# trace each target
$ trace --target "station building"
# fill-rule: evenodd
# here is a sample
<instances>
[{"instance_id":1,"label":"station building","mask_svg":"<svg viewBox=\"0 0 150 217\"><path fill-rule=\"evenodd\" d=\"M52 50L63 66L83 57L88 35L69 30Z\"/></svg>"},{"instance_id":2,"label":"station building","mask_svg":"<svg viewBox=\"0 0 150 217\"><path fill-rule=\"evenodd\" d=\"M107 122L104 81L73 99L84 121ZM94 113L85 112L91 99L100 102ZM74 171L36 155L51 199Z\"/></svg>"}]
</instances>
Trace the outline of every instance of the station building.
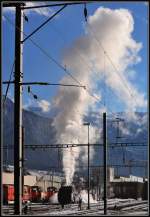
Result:
<instances>
[{"instance_id":1,"label":"station building","mask_svg":"<svg viewBox=\"0 0 150 217\"><path fill-rule=\"evenodd\" d=\"M44 171L32 170L28 170L24 176L24 185L31 186L37 186L41 187L43 191L46 191L47 189L47 187L54 187L58 189L60 188L62 183L64 180L63 174L50 171ZM6 185L13 185L14 183L14 175L13 168L8 168L4 170L3 169L2 178L2 183Z\"/></svg>"}]
</instances>

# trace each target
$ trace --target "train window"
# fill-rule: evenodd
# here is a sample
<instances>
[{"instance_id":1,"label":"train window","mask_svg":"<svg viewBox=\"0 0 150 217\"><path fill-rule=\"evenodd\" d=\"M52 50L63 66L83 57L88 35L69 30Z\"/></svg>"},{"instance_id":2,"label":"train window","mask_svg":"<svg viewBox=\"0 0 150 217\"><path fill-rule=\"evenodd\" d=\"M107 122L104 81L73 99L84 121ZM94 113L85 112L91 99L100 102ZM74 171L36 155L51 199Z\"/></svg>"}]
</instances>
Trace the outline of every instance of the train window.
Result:
<instances>
[{"instance_id":1,"label":"train window","mask_svg":"<svg viewBox=\"0 0 150 217\"><path fill-rule=\"evenodd\" d=\"M51 191L56 192L57 190L57 188L55 187L48 187L47 190L49 193Z\"/></svg>"},{"instance_id":2,"label":"train window","mask_svg":"<svg viewBox=\"0 0 150 217\"><path fill-rule=\"evenodd\" d=\"M40 192L42 192L42 188L40 187L39 186L37 190Z\"/></svg>"},{"instance_id":3,"label":"train window","mask_svg":"<svg viewBox=\"0 0 150 217\"><path fill-rule=\"evenodd\" d=\"M28 193L27 189L24 189L24 193Z\"/></svg>"},{"instance_id":4,"label":"train window","mask_svg":"<svg viewBox=\"0 0 150 217\"><path fill-rule=\"evenodd\" d=\"M37 191L37 188L32 188L32 191Z\"/></svg>"}]
</instances>

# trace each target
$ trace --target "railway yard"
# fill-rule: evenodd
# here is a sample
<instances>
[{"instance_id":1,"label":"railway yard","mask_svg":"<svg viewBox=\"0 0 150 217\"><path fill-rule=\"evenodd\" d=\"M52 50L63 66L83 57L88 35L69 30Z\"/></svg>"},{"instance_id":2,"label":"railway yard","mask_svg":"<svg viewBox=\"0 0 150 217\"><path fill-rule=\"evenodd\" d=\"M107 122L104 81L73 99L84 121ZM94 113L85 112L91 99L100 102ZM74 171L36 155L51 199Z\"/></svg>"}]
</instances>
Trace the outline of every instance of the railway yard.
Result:
<instances>
[{"instance_id":1,"label":"railway yard","mask_svg":"<svg viewBox=\"0 0 150 217\"><path fill-rule=\"evenodd\" d=\"M59 204L54 204L44 203L46 204L40 203L30 203L28 209L28 215L40 215L61 216L72 216L76 215L91 216L89 215L97 216L102 215L104 214L103 205L103 201L98 202L90 204L90 209L87 209L87 204L83 204L82 206L82 210L78 210L78 204L71 204L65 205L64 209L63 210ZM107 214L110 215L141 215L148 215L148 201L144 200L139 201L134 199L119 199L115 198L117 199L109 199L107 203ZM13 205L11 204L12 205L7 205L3 206L3 211L4 215L12 215L14 214Z\"/></svg>"},{"instance_id":2,"label":"railway yard","mask_svg":"<svg viewBox=\"0 0 150 217\"><path fill-rule=\"evenodd\" d=\"M0 117L2 126L0 131L2 155L1 186L1 214L5 216L111 216L149 216L149 175L148 171L149 167L148 136L149 129L147 104L148 100L147 90L148 60L147 52L148 12L148 1L131 2L87 1L75 1L3 1L2 6L2 63L3 67L1 87L1 108Z\"/></svg>"}]
</instances>

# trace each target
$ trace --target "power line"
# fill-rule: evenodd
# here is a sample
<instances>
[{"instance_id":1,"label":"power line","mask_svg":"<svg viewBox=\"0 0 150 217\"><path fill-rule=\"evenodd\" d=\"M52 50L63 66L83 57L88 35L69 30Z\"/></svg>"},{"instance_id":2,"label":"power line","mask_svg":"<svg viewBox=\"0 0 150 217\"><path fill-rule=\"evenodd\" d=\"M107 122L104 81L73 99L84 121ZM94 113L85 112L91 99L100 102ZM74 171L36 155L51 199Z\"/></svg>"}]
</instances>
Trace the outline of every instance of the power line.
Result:
<instances>
[{"instance_id":1,"label":"power line","mask_svg":"<svg viewBox=\"0 0 150 217\"><path fill-rule=\"evenodd\" d=\"M80 52L78 48L76 47L74 47L74 49L80 56L85 63L86 64L85 66L91 70L92 70L91 65L90 67L89 62L88 62L89 60L91 63L91 61L88 57L88 60L88 61L83 56ZM52 25L50 26L54 28L52 29L56 32L63 42L65 45L66 40L63 36L62 32ZM104 54L104 82L106 81L106 77L105 72L106 71L105 68L106 68L105 63L105 52ZM115 117L117 117L110 108L108 108L110 109L106 108L111 111L111 114ZM91 97L94 97L99 103L100 101L97 97L93 96ZM106 91L106 85L104 85L104 94ZM106 104L105 99L105 95L104 98L104 109L105 107L105 102ZM119 96L114 92L117 97ZM44 15L42 11L40 12ZM89 94L91 94L90 91ZM69 20L71 20L70 18ZM102 105L102 102L101 103Z\"/></svg>"},{"instance_id":2,"label":"power line","mask_svg":"<svg viewBox=\"0 0 150 217\"><path fill-rule=\"evenodd\" d=\"M82 55L77 47L74 47L75 51L77 51L80 56L85 63L87 65L84 65L88 68L90 69L88 70L92 70L91 66L90 66L88 61L86 61L85 57L82 56L84 55ZM57 34L58 32L58 35L62 40L65 45L65 41L66 41L62 35L62 33L60 30L59 32L57 28L56 30L56 26L55 29L53 25L54 32L55 31ZM98 98L92 94L91 94L86 88L87 92L89 92L89 95L93 95L91 96L95 98L97 102L101 102L102 105L102 102L98 99L100 98ZM104 74L105 72L105 52L104 54ZM115 117L115 116L112 110L111 109L107 109L110 110L112 115ZM104 103L104 108L105 106L105 101ZM116 94L116 93L114 94L118 97ZM90 58L89 61L91 62ZM104 92L106 89L105 87L105 89Z\"/></svg>"},{"instance_id":3,"label":"power line","mask_svg":"<svg viewBox=\"0 0 150 217\"><path fill-rule=\"evenodd\" d=\"M44 52L44 56L45 55L51 60L59 67L67 74L76 82L80 85L83 86L70 72L66 69L67 68L63 66L51 56L40 46L34 41L32 40L34 39L29 38L29 39L34 45L40 49L43 54ZM95 99L99 102L100 102L99 98L94 95L89 91L91 90L85 89L89 95ZM5 15L4 15L6 19L7 19L10 24L14 26L14 23L10 21L8 17ZM26 33L23 32L23 33L26 37ZM16 28L18 28L17 25Z\"/></svg>"},{"instance_id":4,"label":"power line","mask_svg":"<svg viewBox=\"0 0 150 217\"><path fill-rule=\"evenodd\" d=\"M59 67L64 71L65 71L65 73L69 75L73 80L81 86L83 86L70 72L66 69L67 68L63 66L57 61L52 57L42 48L34 41L32 40L34 39L29 38L30 41L43 52L41 53L45 53L43 54L45 55L51 60ZM97 100L99 99L93 95L88 91L90 90L86 90L86 87L84 86L86 91L90 94L89 95L93 97ZM7 19L10 24L14 26L14 23L10 21L8 17L5 15L4 15L6 19ZM25 35L27 34L23 32L24 36ZM17 25L16 28L18 28Z\"/></svg>"},{"instance_id":5,"label":"power line","mask_svg":"<svg viewBox=\"0 0 150 217\"><path fill-rule=\"evenodd\" d=\"M47 51L46 51L33 40L34 39L29 38L29 39L36 47L40 49L40 51L52 61L67 74L77 83L82 86L84 86L65 68L67 67L62 66L59 62L47 53ZM85 88L86 92L98 102L102 103L99 99L99 98L94 95L86 88L86 90ZM5 14L4 16L10 24L14 26L14 23L11 21L10 20ZM114 117L116 116L110 108L108 109L112 112L110 112ZM22 31L25 36L27 36L27 34ZM17 25L16 28L18 28Z\"/></svg>"},{"instance_id":6,"label":"power line","mask_svg":"<svg viewBox=\"0 0 150 217\"><path fill-rule=\"evenodd\" d=\"M92 70L90 66L89 65L88 60L87 62L81 53L80 53L79 49L76 48L78 47L74 47L75 49L78 53L82 59L86 64L85 66L91 70ZM100 102L99 98L94 95L90 92L91 91L86 88L86 90L89 94L90 96L96 99L96 101ZM61 40L63 38L63 40L64 44L65 42L64 38L62 36L61 34L61 37L59 33L58 35L60 36ZM56 28L55 31L57 31ZM89 61L91 61L90 59Z\"/></svg>"},{"instance_id":7,"label":"power line","mask_svg":"<svg viewBox=\"0 0 150 217\"><path fill-rule=\"evenodd\" d=\"M90 70L92 70L91 66L90 66L88 61L86 61L85 57L82 56L84 55L82 55L77 47L74 47L75 50L80 56L85 63L86 65L85 66ZM63 42L65 44L66 39L62 36L62 32L52 25L50 26L54 28L51 28L56 32L59 37ZM96 101L101 103L101 104L103 103L99 100L100 99L91 93L90 92L86 87L86 90L89 94L90 96L96 99ZM114 116L113 111L112 113L111 109L107 109L110 110L113 116ZM104 72L105 70L105 60L104 61ZM43 10L40 10L43 15L44 15L42 11ZM104 103L104 108L105 106L105 101ZM90 58L89 61L91 62ZM105 58L105 54L104 57Z\"/></svg>"},{"instance_id":8,"label":"power line","mask_svg":"<svg viewBox=\"0 0 150 217\"><path fill-rule=\"evenodd\" d=\"M54 62L55 62L57 66L58 66L62 69L64 69L62 70L66 72L65 73L69 75L75 82L82 86L85 86L83 85L66 69L67 68L63 66L57 61L52 57L47 54L47 52L31 39L30 39L34 45L35 45L49 58ZM100 102L98 97L97 97L90 92L90 89L89 91L85 85L86 88L85 89L91 97L95 98L98 102Z\"/></svg>"},{"instance_id":9,"label":"power line","mask_svg":"<svg viewBox=\"0 0 150 217\"><path fill-rule=\"evenodd\" d=\"M48 57L48 59L50 59L52 61L60 68L67 74L77 83L82 86L85 86L83 85L69 72L66 68L66 67L63 66L56 60L51 56L42 48L41 49L41 45L40 47L35 41L32 40L34 39L29 38L29 39L35 46L39 48L44 55ZM11 25L15 26L13 22L11 21L10 20L5 14L4 16L8 21ZM27 34L23 32L24 35L27 36ZM18 28L17 25L16 28Z\"/></svg>"},{"instance_id":10,"label":"power line","mask_svg":"<svg viewBox=\"0 0 150 217\"><path fill-rule=\"evenodd\" d=\"M65 84L57 83L43 82L21 82L20 85L37 85L52 86L57 86L72 87L80 87L86 89L86 87L84 86L72 84ZM13 84L16 82L14 81L4 81L3 84Z\"/></svg>"},{"instance_id":11,"label":"power line","mask_svg":"<svg viewBox=\"0 0 150 217\"><path fill-rule=\"evenodd\" d=\"M14 61L12 66L10 74L9 81L7 85L6 91L3 101L3 105L5 105L5 103L7 96L10 85L11 81L12 74L14 69L15 61Z\"/></svg>"},{"instance_id":12,"label":"power line","mask_svg":"<svg viewBox=\"0 0 150 217\"><path fill-rule=\"evenodd\" d=\"M67 6L68 5L64 5L64 6L51 16L43 23L38 27L30 34L24 39L23 39L22 43L23 43L28 39L34 34L38 31L40 30L38 29L40 29L46 24L55 16Z\"/></svg>"},{"instance_id":13,"label":"power line","mask_svg":"<svg viewBox=\"0 0 150 217\"><path fill-rule=\"evenodd\" d=\"M34 41L32 40L34 39L29 38L29 39L35 46L39 48L44 55L48 57L48 59L50 59L52 61L67 74L77 83L82 86L85 86L83 85L69 72L66 68L66 67L63 66L56 60L51 56L40 46ZM99 102L101 103L98 97L97 97L90 92L90 90L86 89L85 89L89 95L95 99ZM10 24L14 26L14 23L11 21L9 19L5 14L4 16ZM26 33L23 32L24 35L27 36ZM18 28L17 25L16 28Z\"/></svg>"},{"instance_id":14,"label":"power line","mask_svg":"<svg viewBox=\"0 0 150 217\"><path fill-rule=\"evenodd\" d=\"M79 51L80 50L75 47L75 49L79 54L80 56L86 64L86 65L91 71L91 68L88 63L87 65L88 62L84 59L86 58L83 58L83 57ZM90 96L94 98L99 102L100 102L99 98L94 95L90 92L91 91L86 88L86 90L89 94ZM61 37L59 38L63 39L64 44L66 40L65 40L63 36L62 38L62 34L58 34L60 36L61 35ZM57 28L54 28L55 32L57 32L59 31L55 29ZM40 7L41 14L42 13L44 15L41 9ZM66 69L66 68L65 67L65 69Z\"/></svg>"},{"instance_id":15,"label":"power line","mask_svg":"<svg viewBox=\"0 0 150 217\"><path fill-rule=\"evenodd\" d=\"M33 39L30 39L34 45L38 47L48 58L54 62L55 62L56 65L62 69L63 69L63 71L67 74L77 83L82 86L85 86L81 84L69 71L56 60L51 56L42 48L36 43L35 42L35 41L31 40Z\"/></svg>"},{"instance_id":16,"label":"power line","mask_svg":"<svg viewBox=\"0 0 150 217\"><path fill-rule=\"evenodd\" d=\"M62 144L50 144L34 145L25 145L25 148L30 149L49 149L53 148L51 149L60 148L68 148L72 147L72 148L88 146L87 142L86 144L71 144L73 143L64 144L60 143ZM141 147L145 147L143 146L147 147L147 143L145 142L126 142L116 143L110 142L112 143L108 143L108 148L113 148L130 147L134 147L132 148ZM96 143L94 144L90 144L90 146L99 147L103 147L103 144ZM2 147L5 149L10 148L8 149L12 149L15 147L12 145L6 145Z\"/></svg>"},{"instance_id":17,"label":"power line","mask_svg":"<svg viewBox=\"0 0 150 217\"><path fill-rule=\"evenodd\" d=\"M80 1L76 2L78 1L74 2L75 1L72 2L68 1L68 2L53 4L43 5L31 6L27 6L21 7L21 9L25 10L28 9L32 9L41 8L45 7L43 8L50 7L62 6L67 5L77 5L87 3L93 3L97 1Z\"/></svg>"}]
</instances>

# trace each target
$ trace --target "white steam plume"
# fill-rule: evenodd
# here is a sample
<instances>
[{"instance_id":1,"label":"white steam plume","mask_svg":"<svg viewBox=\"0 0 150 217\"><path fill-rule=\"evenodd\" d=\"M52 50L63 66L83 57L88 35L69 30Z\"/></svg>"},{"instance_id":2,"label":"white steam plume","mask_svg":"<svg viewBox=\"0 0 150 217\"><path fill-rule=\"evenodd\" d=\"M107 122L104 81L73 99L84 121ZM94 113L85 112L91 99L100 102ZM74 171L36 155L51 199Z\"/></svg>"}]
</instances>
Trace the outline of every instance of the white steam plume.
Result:
<instances>
[{"instance_id":1,"label":"white steam plume","mask_svg":"<svg viewBox=\"0 0 150 217\"><path fill-rule=\"evenodd\" d=\"M139 93L138 91L128 79L126 72L131 65L136 64L141 60L138 53L142 46L142 44L135 41L132 37L132 33L134 29L134 23L132 15L128 10L124 9L111 10L111 9L101 7L97 9L93 15L89 17L88 24L85 30L85 35L77 39L70 48L66 49L63 56L63 62L76 79L78 79L82 84L87 86L90 91L101 97L101 93L97 91L97 82L103 79L104 63L104 51L99 44L99 42L102 44L105 50L117 68L119 75L116 73L109 60L105 58L105 71L106 83L118 96L125 104L129 110L131 107L145 107L146 103L143 94ZM59 112L54 121L54 125L57 130L57 139L58 143L87 143L87 127L83 125L83 118L88 109L96 105L96 100L90 96L84 89L78 88L65 88L60 87L57 95L54 100L53 105ZM71 184L75 170L80 154L83 153L82 160L87 161L87 147L82 148L78 146L75 153L74 149L65 149L63 152L63 166L66 176L67 184ZM90 143L94 142L96 129L90 126ZM72 81L67 75L60 81L63 83L72 83ZM129 92L128 87L136 99L136 103L133 99ZM91 155L92 157L95 151L91 150ZM93 31L96 38L93 37Z\"/></svg>"}]
</instances>

